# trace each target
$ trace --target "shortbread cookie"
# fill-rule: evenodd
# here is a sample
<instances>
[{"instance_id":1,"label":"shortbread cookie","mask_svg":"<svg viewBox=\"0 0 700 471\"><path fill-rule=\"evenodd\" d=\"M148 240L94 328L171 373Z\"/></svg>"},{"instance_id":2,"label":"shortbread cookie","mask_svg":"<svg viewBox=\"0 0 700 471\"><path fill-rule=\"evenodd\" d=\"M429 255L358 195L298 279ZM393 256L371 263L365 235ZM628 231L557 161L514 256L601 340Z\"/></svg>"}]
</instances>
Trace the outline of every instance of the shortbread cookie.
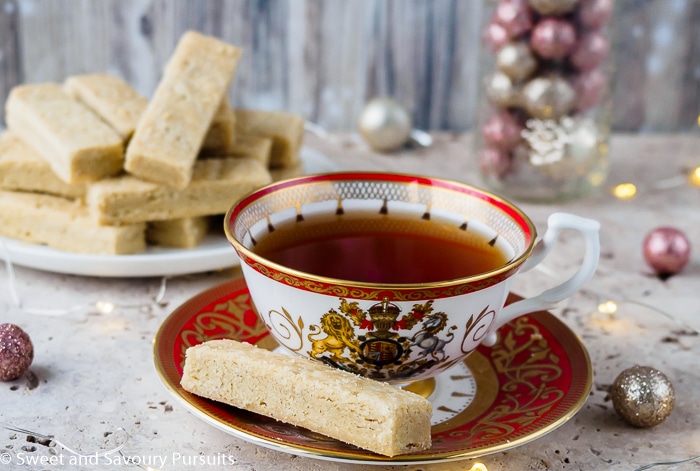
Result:
<instances>
[{"instance_id":1,"label":"shortbread cookie","mask_svg":"<svg viewBox=\"0 0 700 471\"><path fill-rule=\"evenodd\" d=\"M205 137L200 151L202 155L228 155L235 143L235 114L230 106L228 96L225 95L213 118L210 126Z\"/></svg>"},{"instance_id":2,"label":"shortbread cookie","mask_svg":"<svg viewBox=\"0 0 700 471\"><path fill-rule=\"evenodd\" d=\"M130 175L103 180L90 185L86 200L95 220L102 224L109 224L113 225L201 216L225 213L239 198L271 181L269 171L257 161L251 158L226 158L224 159L201 159L195 163L192 181L184 190L178 190L162 185L141 180Z\"/></svg>"},{"instance_id":3,"label":"shortbread cookie","mask_svg":"<svg viewBox=\"0 0 700 471\"><path fill-rule=\"evenodd\" d=\"M186 391L295 425L386 456L392 456L424 450L431 446L431 403L419 395L393 386L329 367L319 362L274 352L232 340L213 340L187 349L181 385Z\"/></svg>"},{"instance_id":4,"label":"shortbread cookie","mask_svg":"<svg viewBox=\"0 0 700 471\"><path fill-rule=\"evenodd\" d=\"M121 136L89 109L66 93L59 84L45 83L18 86L12 89L6 103L6 119L8 128L19 136L40 154L51 166L57 176L67 183L77 183L93 181L112 175L122 170L123 160L123 144Z\"/></svg>"},{"instance_id":5,"label":"shortbread cookie","mask_svg":"<svg viewBox=\"0 0 700 471\"><path fill-rule=\"evenodd\" d=\"M107 74L87 74L68 77L64 84L64 89L75 98L93 111L118 132L125 142L130 139L138 123L148 104L148 100L140 95L129 84L119 77Z\"/></svg>"},{"instance_id":6,"label":"shortbread cookie","mask_svg":"<svg viewBox=\"0 0 700 471\"><path fill-rule=\"evenodd\" d=\"M226 155L233 157L252 157L259 161L265 166L269 166L272 144L272 138L250 135L239 135L236 136L234 144Z\"/></svg>"},{"instance_id":7,"label":"shortbread cookie","mask_svg":"<svg viewBox=\"0 0 700 471\"><path fill-rule=\"evenodd\" d=\"M146 238L147 242L158 246L184 248L192 248L198 246L208 232L210 225L210 218L207 216L198 216L159 221L152 221L147 223L146 234Z\"/></svg>"},{"instance_id":8,"label":"shortbread cookie","mask_svg":"<svg viewBox=\"0 0 700 471\"><path fill-rule=\"evenodd\" d=\"M191 31L183 35L165 68L163 76L127 148L124 168L132 174L145 180L163 184L175 189L184 189L192 178L192 168L214 116L236 71L242 50L215 38Z\"/></svg>"},{"instance_id":9,"label":"shortbread cookie","mask_svg":"<svg viewBox=\"0 0 700 471\"><path fill-rule=\"evenodd\" d=\"M78 202L55 196L31 193L0 191L0 234L33 243L44 244L57 249L70 252L111 255L139 253L145 250L145 224L141 223L118 226L101 226L95 223L84 206Z\"/></svg>"},{"instance_id":10,"label":"shortbread cookie","mask_svg":"<svg viewBox=\"0 0 700 471\"><path fill-rule=\"evenodd\" d=\"M300 116L284 112L242 109L236 109L236 135L251 135L272 138L273 142L269 163L270 167L279 167L288 166L299 161L299 150L303 141L304 129L304 119Z\"/></svg>"},{"instance_id":11,"label":"shortbread cookie","mask_svg":"<svg viewBox=\"0 0 700 471\"><path fill-rule=\"evenodd\" d=\"M71 184L66 183L57 177L46 160L15 134L8 130L0 138L0 189L46 193L73 199L84 198L87 187L85 183Z\"/></svg>"}]
</instances>

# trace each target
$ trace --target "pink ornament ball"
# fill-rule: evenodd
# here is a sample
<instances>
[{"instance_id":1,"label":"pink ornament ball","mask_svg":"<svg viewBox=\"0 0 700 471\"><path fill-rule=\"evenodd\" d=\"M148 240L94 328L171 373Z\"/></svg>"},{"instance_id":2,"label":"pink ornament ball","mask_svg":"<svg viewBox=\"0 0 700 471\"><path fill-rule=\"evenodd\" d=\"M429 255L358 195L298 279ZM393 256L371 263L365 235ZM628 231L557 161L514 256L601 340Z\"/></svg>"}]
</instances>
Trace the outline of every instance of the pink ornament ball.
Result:
<instances>
[{"instance_id":1,"label":"pink ornament ball","mask_svg":"<svg viewBox=\"0 0 700 471\"><path fill-rule=\"evenodd\" d=\"M505 29L510 38L515 38L525 33L531 29L533 24L533 13L525 0L501 0L494 11L494 21Z\"/></svg>"},{"instance_id":2,"label":"pink ornament ball","mask_svg":"<svg viewBox=\"0 0 700 471\"><path fill-rule=\"evenodd\" d=\"M500 48L508 42L510 38L505 28L501 25L495 22L491 22L486 28L484 32L484 42L489 45L492 50L495 51L499 50Z\"/></svg>"},{"instance_id":3,"label":"pink ornament ball","mask_svg":"<svg viewBox=\"0 0 700 471\"><path fill-rule=\"evenodd\" d=\"M607 80L605 74L601 71L597 69L580 74L575 77L572 82L575 93L575 109L580 112L584 112L596 106L601 100L607 86Z\"/></svg>"},{"instance_id":4,"label":"pink ornament ball","mask_svg":"<svg viewBox=\"0 0 700 471\"><path fill-rule=\"evenodd\" d=\"M533 29L531 35L531 45L534 51L541 57L547 59L561 59L567 56L576 44L576 32L574 26L567 20L555 18L546 18L538 22Z\"/></svg>"},{"instance_id":5,"label":"pink ornament ball","mask_svg":"<svg viewBox=\"0 0 700 471\"><path fill-rule=\"evenodd\" d=\"M506 151L511 149L521 141L521 133L524 127L513 115L507 112L500 112L489 119L483 126L482 133L484 140L490 146Z\"/></svg>"},{"instance_id":6,"label":"pink ornament ball","mask_svg":"<svg viewBox=\"0 0 700 471\"><path fill-rule=\"evenodd\" d=\"M0 324L0 381L9 381L17 379L27 371L33 360L33 345L28 334L16 325L8 323Z\"/></svg>"},{"instance_id":7,"label":"pink ornament ball","mask_svg":"<svg viewBox=\"0 0 700 471\"><path fill-rule=\"evenodd\" d=\"M511 170L512 164L512 160L508 152L496 148L486 147L479 151L479 162L481 173L484 175L491 175L501 179Z\"/></svg>"},{"instance_id":8,"label":"pink ornament ball","mask_svg":"<svg viewBox=\"0 0 700 471\"><path fill-rule=\"evenodd\" d=\"M603 35L596 31L585 34L576 44L570 56L570 63L580 71L589 71L595 69L603 62L610 52L610 43Z\"/></svg>"},{"instance_id":9,"label":"pink ornament ball","mask_svg":"<svg viewBox=\"0 0 700 471\"><path fill-rule=\"evenodd\" d=\"M613 13L614 5L613 0L582 0L579 11L579 17L581 24L590 29L599 29L610 21Z\"/></svg>"},{"instance_id":10,"label":"pink ornament ball","mask_svg":"<svg viewBox=\"0 0 700 471\"><path fill-rule=\"evenodd\" d=\"M646 236L643 242L643 252L644 258L648 265L660 276L665 277L673 275L681 271L688 262L690 258L690 244L686 236L678 229L671 227L658 227L649 232Z\"/></svg>"}]
</instances>

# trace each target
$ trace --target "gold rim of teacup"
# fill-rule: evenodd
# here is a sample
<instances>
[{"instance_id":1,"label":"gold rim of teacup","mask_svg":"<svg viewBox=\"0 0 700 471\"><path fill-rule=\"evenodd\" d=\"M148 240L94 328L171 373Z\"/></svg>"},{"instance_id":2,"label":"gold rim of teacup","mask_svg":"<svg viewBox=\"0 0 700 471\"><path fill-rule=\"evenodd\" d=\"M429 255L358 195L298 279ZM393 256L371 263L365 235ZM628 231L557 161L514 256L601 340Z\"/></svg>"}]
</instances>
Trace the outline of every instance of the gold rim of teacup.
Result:
<instances>
[{"instance_id":1,"label":"gold rim of teacup","mask_svg":"<svg viewBox=\"0 0 700 471\"><path fill-rule=\"evenodd\" d=\"M499 276L505 279L515 273L517 268L528 259L534 250L537 234L535 225L523 211L510 201L480 188L459 181L437 177L424 177L405 173L372 171L340 171L304 175L276 181L251 192L234 203L225 215L224 228L227 239L246 264L250 260L275 271L297 278L330 285L339 285L366 290L402 291L423 290L427 288L440 289L471 284ZM437 186L442 189L486 197L489 202L497 202L494 208L504 213L509 219L516 219L502 208L507 208L521 219L529 231L530 239L520 254L514 257L501 267L475 275L426 283L377 283L326 277L290 268L279 264L257 254L248 248L233 235L231 227L236 222L231 219L244 209L277 189L287 188L303 183L316 183L345 181L361 181L369 178L373 181L387 180L396 183L402 180L427 186Z\"/></svg>"}]
</instances>

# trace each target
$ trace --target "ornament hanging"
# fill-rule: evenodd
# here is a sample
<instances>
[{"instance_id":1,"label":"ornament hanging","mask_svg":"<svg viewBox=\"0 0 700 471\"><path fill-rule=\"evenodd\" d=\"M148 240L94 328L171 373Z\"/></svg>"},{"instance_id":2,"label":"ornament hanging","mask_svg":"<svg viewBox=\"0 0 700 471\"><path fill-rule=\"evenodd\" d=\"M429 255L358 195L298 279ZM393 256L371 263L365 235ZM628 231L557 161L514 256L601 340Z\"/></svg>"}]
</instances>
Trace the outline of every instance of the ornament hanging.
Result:
<instances>
[{"instance_id":1,"label":"ornament hanging","mask_svg":"<svg viewBox=\"0 0 700 471\"><path fill-rule=\"evenodd\" d=\"M33 360L34 353L33 349L33 345L29 336L26 332L16 325L8 323L0 324L0 381L11 381L17 379L27 371Z\"/></svg>"},{"instance_id":2,"label":"ornament hanging","mask_svg":"<svg viewBox=\"0 0 700 471\"><path fill-rule=\"evenodd\" d=\"M666 375L652 367L636 365L621 372L614 381L610 392L614 409L625 421L634 426L643 428L652 427L661 423L669 416L675 406L675 392L672 384Z\"/></svg>"}]
</instances>

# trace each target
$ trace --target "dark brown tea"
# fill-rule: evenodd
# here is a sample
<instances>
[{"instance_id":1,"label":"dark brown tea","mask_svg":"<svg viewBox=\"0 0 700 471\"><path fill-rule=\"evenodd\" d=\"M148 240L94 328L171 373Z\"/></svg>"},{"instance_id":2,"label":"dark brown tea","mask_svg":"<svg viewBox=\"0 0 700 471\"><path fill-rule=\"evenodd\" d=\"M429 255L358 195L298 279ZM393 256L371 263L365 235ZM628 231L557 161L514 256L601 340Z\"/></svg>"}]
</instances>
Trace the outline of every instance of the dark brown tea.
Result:
<instances>
[{"instance_id":1,"label":"dark brown tea","mask_svg":"<svg viewBox=\"0 0 700 471\"><path fill-rule=\"evenodd\" d=\"M362 282L399 284L406 283L425 283L455 279L488 272L506 264L509 258L495 236L488 237L468 226L422 219L419 215L402 217L371 214L366 217L344 215L314 220L304 220L275 227L257 242L252 251L269 260L289 268L320 276Z\"/></svg>"}]
</instances>

